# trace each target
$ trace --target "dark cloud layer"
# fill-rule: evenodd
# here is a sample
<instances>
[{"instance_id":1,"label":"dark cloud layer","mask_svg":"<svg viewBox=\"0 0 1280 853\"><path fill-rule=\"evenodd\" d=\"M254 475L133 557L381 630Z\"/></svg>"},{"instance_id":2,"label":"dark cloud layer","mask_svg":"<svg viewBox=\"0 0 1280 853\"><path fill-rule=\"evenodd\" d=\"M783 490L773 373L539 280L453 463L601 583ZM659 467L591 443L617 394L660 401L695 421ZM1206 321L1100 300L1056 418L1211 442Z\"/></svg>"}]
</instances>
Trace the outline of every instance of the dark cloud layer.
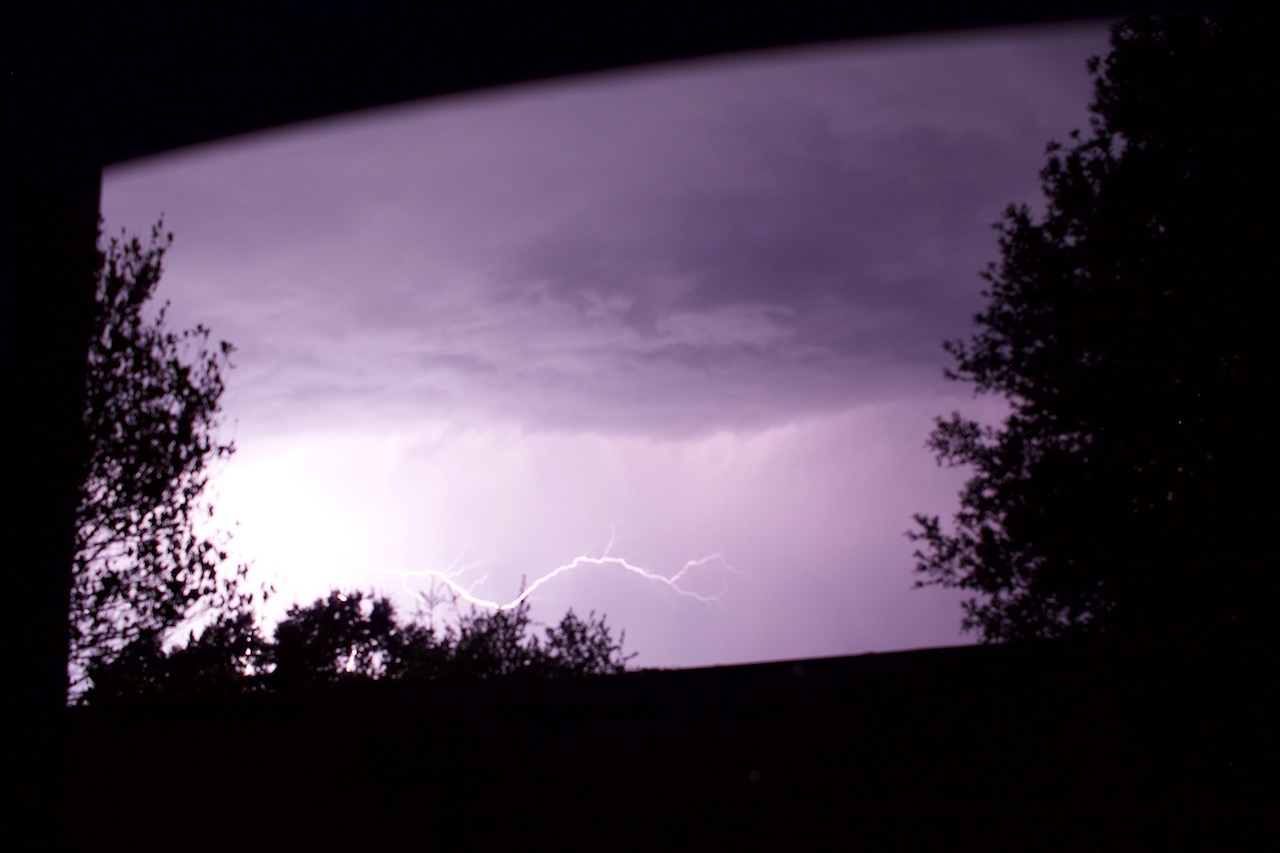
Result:
<instances>
[{"instance_id":1,"label":"dark cloud layer","mask_svg":"<svg viewBox=\"0 0 1280 853\"><path fill-rule=\"evenodd\" d=\"M271 373L254 378L264 405L278 412L311 393L315 412L357 385L376 407L378 375L387 409L420 406L425 414L516 419L536 428L687 432L760 424L918 392L938 377L942 340L963 334L979 302L979 272L995 255L993 223L1008 202L1035 201L1043 145L1083 123L1088 86L1083 59L1103 45L1103 28L1094 27L866 44L857 49L776 54L768 61L720 60L441 103L434 111L390 110L210 149L200 162L173 156L150 166L151 183L168 186L164 206L179 237L171 272L215 281L231 299L193 307L240 345L245 362L271 363ZM111 183L129 185L127 167Z\"/></svg>"}]
</instances>

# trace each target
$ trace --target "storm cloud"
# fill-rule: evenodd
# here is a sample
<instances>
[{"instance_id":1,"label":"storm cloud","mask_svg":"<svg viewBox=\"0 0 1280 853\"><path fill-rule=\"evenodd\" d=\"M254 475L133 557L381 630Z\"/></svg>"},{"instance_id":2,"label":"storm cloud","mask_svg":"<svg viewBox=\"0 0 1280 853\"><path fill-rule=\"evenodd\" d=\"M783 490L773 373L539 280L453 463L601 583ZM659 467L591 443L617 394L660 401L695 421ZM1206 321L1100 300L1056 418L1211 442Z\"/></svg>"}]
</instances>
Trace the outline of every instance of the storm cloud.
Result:
<instances>
[{"instance_id":1,"label":"storm cloud","mask_svg":"<svg viewBox=\"0 0 1280 853\"><path fill-rule=\"evenodd\" d=\"M112 168L104 179L104 212L109 228L145 229L161 211L177 237L162 285L177 323L203 322L239 347L224 403L241 452L218 483L229 510L244 519L244 547L309 591L331 582L367 583L371 574L334 568L334 530L347 530L349 564L400 568L381 577L396 586L409 566L448 565L464 546L484 554L490 583L506 588L608 540L666 570L703 553L722 552L737 571L735 610L715 617L588 574L547 591L547 609L591 600L626 627L650 663L707 663L954 642L959 619L953 595L910 592L910 547L902 535L914 510L945 512L960 475L937 468L922 446L933 414L972 405L965 390L943 382L943 340L965 336L981 303L979 272L997 256L992 226L1008 203L1040 204L1037 176L1046 144L1086 125L1090 86L1085 59L1106 49L1106 24L875 41L707 60L525 86L361 113L191 149Z\"/></svg>"}]
</instances>

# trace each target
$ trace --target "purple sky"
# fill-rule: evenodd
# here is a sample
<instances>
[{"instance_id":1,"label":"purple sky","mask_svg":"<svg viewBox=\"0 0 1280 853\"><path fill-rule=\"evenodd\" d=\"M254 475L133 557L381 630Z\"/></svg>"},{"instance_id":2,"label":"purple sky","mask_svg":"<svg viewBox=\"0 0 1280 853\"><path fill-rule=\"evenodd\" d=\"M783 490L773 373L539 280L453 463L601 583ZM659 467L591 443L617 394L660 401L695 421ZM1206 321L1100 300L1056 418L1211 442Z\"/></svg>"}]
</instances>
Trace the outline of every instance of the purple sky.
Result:
<instances>
[{"instance_id":1,"label":"purple sky","mask_svg":"<svg viewBox=\"0 0 1280 853\"><path fill-rule=\"evenodd\" d=\"M226 430L240 450L213 482L219 522L238 520L233 549L280 589L279 608L336 586L394 591L406 612L439 571L483 599L508 602L529 582L583 555L622 559L567 570L533 591L534 618L554 621L567 609L604 611L644 666L686 666L879 651L960 643L958 595L912 589L911 513L951 514L964 472L939 469L924 445L934 416L956 409L996 417L1000 408L942 379L942 340L966 335L981 304L979 271L998 253L992 224L1010 201L1038 204L1045 143L1087 123L1087 56L1106 52L1105 23L830 46L627 71L379 110L193 148L107 170L102 207L109 231L145 231L161 212L176 237L161 288L177 324L205 323L239 348L225 397ZM672 579L688 561L717 554L670 583L644 578L629 565Z\"/></svg>"}]
</instances>

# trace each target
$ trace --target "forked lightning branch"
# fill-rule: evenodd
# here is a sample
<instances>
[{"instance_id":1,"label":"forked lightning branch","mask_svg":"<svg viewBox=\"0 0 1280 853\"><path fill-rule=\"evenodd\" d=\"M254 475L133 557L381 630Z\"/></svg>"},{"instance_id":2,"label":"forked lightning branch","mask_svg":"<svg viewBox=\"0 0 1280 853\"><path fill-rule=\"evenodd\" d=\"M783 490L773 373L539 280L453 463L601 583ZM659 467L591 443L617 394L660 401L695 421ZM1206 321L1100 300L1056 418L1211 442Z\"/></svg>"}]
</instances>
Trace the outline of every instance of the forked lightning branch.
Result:
<instances>
[{"instance_id":1,"label":"forked lightning branch","mask_svg":"<svg viewBox=\"0 0 1280 853\"><path fill-rule=\"evenodd\" d=\"M517 607L540 589L565 573L590 567L610 567L633 575L646 582L657 584L678 595L710 605L723 604L733 580L742 574L718 552L685 562L679 570L669 576L655 572L612 554L616 535L611 531L608 543L600 556L582 554L540 576L523 588L517 596L505 601L487 598L474 591L488 579L482 576L466 580L466 576L480 566L482 562L462 563L465 550L447 568L423 570L393 570L362 567L364 573L398 576L403 590L429 606L435 604L418 588L422 581L443 585L457 599L478 607L493 610L503 610ZM692 585L702 569L718 570L719 588L713 593L698 590Z\"/></svg>"}]
</instances>

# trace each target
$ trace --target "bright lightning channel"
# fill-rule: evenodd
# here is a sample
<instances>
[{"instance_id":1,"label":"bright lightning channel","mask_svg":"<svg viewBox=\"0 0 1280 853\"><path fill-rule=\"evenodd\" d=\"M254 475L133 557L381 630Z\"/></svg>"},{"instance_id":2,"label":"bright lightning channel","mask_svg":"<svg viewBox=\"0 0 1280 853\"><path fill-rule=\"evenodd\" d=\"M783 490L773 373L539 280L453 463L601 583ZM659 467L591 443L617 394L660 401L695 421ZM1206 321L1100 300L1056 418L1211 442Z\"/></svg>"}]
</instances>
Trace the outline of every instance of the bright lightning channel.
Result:
<instances>
[{"instance_id":1,"label":"bright lightning channel","mask_svg":"<svg viewBox=\"0 0 1280 853\"><path fill-rule=\"evenodd\" d=\"M519 595L505 602L484 598L474 593L474 588L486 580L488 576L482 576L465 585L461 582L462 575L483 564L479 561L460 566L465 548L446 569L408 571L362 568L363 572L400 576L403 590L423 601L423 593L409 587L409 579L428 579L443 583L460 599L478 607L494 610L515 608L535 593L538 588L565 573L584 566L615 566L651 582L662 585L679 595L707 604L722 604L730 585L728 576L741 576L740 572L735 568L719 552L694 560L687 561L680 570L670 577L656 573L611 554L615 540L615 532L611 529L609 541L601 556L580 555L548 572L523 589ZM719 564L725 570L726 578L720 590L714 594L700 593L681 584L691 570L713 563Z\"/></svg>"}]
</instances>

